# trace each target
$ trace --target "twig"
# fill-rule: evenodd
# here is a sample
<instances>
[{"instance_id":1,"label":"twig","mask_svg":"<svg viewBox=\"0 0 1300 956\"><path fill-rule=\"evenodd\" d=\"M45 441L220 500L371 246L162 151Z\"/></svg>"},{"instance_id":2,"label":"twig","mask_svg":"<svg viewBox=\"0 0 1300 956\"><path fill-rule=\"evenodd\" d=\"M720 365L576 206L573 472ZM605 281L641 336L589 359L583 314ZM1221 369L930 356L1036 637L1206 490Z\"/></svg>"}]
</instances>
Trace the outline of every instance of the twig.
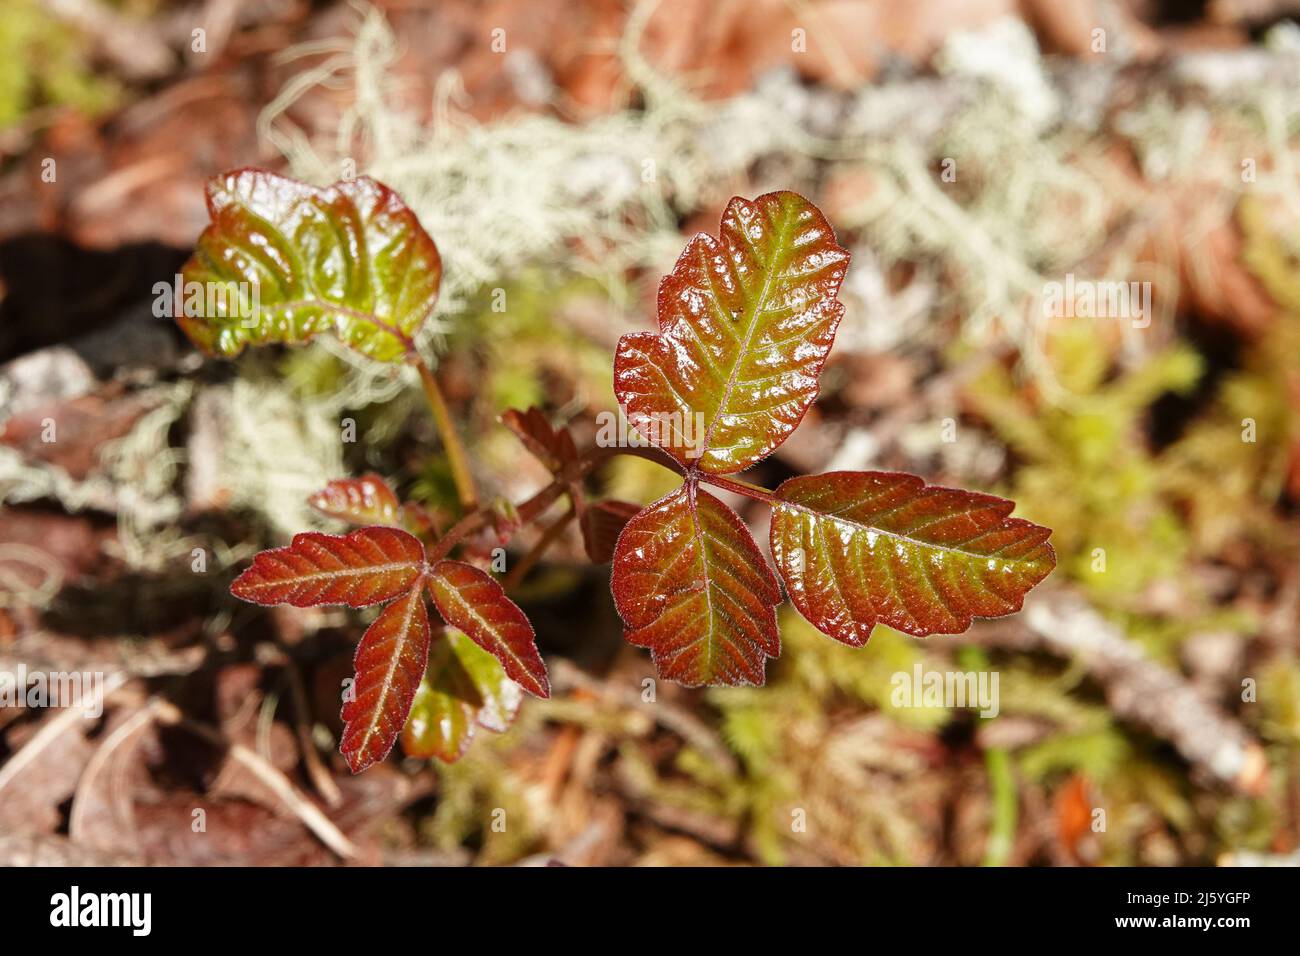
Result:
<instances>
[{"instance_id":1,"label":"twig","mask_svg":"<svg viewBox=\"0 0 1300 956\"><path fill-rule=\"evenodd\" d=\"M1117 626L1075 595L1048 591L1026 602L1023 623L986 627L976 637L982 643L1024 650L1043 648L1068 659L1077 659L1105 689L1111 711L1119 717L1142 725L1172 744L1187 761L1213 778L1246 793L1259 794L1267 787L1268 766L1262 747L1240 725L1205 698L1197 688L1179 674L1154 661Z\"/></svg>"},{"instance_id":2,"label":"twig","mask_svg":"<svg viewBox=\"0 0 1300 956\"><path fill-rule=\"evenodd\" d=\"M552 683L557 689L577 688L594 694L598 697L647 714L662 727L676 734L710 758L722 773L732 776L740 771L736 759L707 725L685 710L670 702L657 699L652 707L645 706L639 692L633 688L618 687L592 677L577 667L564 660L556 660L552 666Z\"/></svg>"},{"instance_id":3,"label":"twig","mask_svg":"<svg viewBox=\"0 0 1300 956\"><path fill-rule=\"evenodd\" d=\"M563 533L576 514L574 508L570 507L568 511L549 525L544 531L536 543L510 571L502 581L503 588L509 592L521 583L532 568Z\"/></svg>"},{"instance_id":4,"label":"twig","mask_svg":"<svg viewBox=\"0 0 1300 956\"><path fill-rule=\"evenodd\" d=\"M92 692L92 696L79 707L68 707L43 726L31 739L0 768L0 792L39 756L41 752L78 720L88 713L101 711L103 702L126 682L127 674L120 672L115 672L107 675Z\"/></svg>"},{"instance_id":5,"label":"twig","mask_svg":"<svg viewBox=\"0 0 1300 956\"><path fill-rule=\"evenodd\" d=\"M185 728L227 752L234 759L242 763L288 807L314 835L343 860L353 860L359 855L359 850L318 807L305 797L282 772L257 754L242 745L228 740L219 731L188 718L174 705L166 701L156 700L152 711L161 722Z\"/></svg>"},{"instance_id":6,"label":"twig","mask_svg":"<svg viewBox=\"0 0 1300 956\"><path fill-rule=\"evenodd\" d=\"M153 719L153 709L148 705L140 707L96 748L80 777L73 797L69 820L69 837L76 843L94 843L87 838L86 814L89 801L88 794L92 785L109 760L121 745L146 728ZM127 801L127 824L134 834L134 823L129 801Z\"/></svg>"},{"instance_id":7,"label":"twig","mask_svg":"<svg viewBox=\"0 0 1300 956\"><path fill-rule=\"evenodd\" d=\"M552 482L515 507L520 526L528 524L542 516L558 499L567 493L588 474L616 455L629 455L649 460L675 471L681 471L680 467L664 453L652 448L607 448L595 447L554 475ZM489 523L492 510L487 507L482 507L465 515L451 527L430 552L428 557L430 564L446 557L457 544Z\"/></svg>"},{"instance_id":8,"label":"twig","mask_svg":"<svg viewBox=\"0 0 1300 956\"><path fill-rule=\"evenodd\" d=\"M307 773L318 793L332 809L342 803L342 795L320 756L312 739L307 718L308 710L307 699L300 672L293 660L286 655L282 663L290 686L297 734Z\"/></svg>"}]
</instances>

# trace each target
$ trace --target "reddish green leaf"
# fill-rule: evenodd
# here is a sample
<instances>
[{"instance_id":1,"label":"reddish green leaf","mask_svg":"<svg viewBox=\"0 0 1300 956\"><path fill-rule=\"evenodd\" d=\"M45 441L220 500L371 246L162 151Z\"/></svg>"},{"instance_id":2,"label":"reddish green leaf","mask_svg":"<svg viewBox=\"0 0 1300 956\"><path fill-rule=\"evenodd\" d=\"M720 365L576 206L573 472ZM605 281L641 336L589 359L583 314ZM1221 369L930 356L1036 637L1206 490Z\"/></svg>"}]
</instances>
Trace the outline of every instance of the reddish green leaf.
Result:
<instances>
[{"instance_id":1,"label":"reddish green leaf","mask_svg":"<svg viewBox=\"0 0 1300 956\"><path fill-rule=\"evenodd\" d=\"M793 192L775 192L748 201L734 197L722 216L719 239L700 233L689 242L673 270L661 283L658 296L658 332L633 333L620 338L615 359L615 390L632 426L683 464L718 474L737 472L764 458L790 435L818 394L818 379L844 309L835 297L848 265L849 253L837 245L831 227L814 204Z\"/></svg>"},{"instance_id":2,"label":"reddish green leaf","mask_svg":"<svg viewBox=\"0 0 1300 956\"><path fill-rule=\"evenodd\" d=\"M602 564L612 560L618 538L627 522L641 510L640 506L627 502L615 500L604 500L583 507L580 513L580 525L586 552L593 562Z\"/></svg>"},{"instance_id":3,"label":"reddish green leaf","mask_svg":"<svg viewBox=\"0 0 1300 956\"><path fill-rule=\"evenodd\" d=\"M509 499L502 497L494 497L488 504L488 521L497 538L498 544L505 544L523 524L517 508Z\"/></svg>"},{"instance_id":4,"label":"reddish green leaf","mask_svg":"<svg viewBox=\"0 0 1300 956\"><path fill-rule=\"evenodd\" d=\"M501 422L514 433L531 453L553 473L557 473L579 456L572 436L567 428L555 428L545 414L535 406L523 412L513 409L504 412L500 417Z\"/></svg>"},{"instance_id":5,"label":"reddish green leaf","mask_svg":"<svg viewBox=\"0 0 1300 956\"><path fill-rule=\"evenodd\" d=\"M367 630L358 646L354 659L355 673L354 697L344 704L341 715L345 725L340 748L354 774L387 756L405 723L429 657L430 627L422 589L417 586L384 608Z\"/></svg>"},{"instance_id":6,"label":"reddish green leaf","mask_svg":"<svg viewBox=\"0 0 1300 956\"><path fill-rule=\"evenodd\" d=\"M779 655L780 645L774 608L781 598L776 579L742 520L722 502L689 482L629 520L618 540L610 585L630 643L650 649L660 675L689 686L727 684L764 684L766 658Z\"/></svg>"},{"instance_id":7,"label":"reddish green leaf","mask_svg":"<svg viewBox=\"0 0 1300 956\"><path fill-rule=\"evenodd\" d=\"M360 525L399 526L402 519L400 502L395 493L379 475L371 473L358 478L333 480L307 500L309 504L326 515Z\"/></svg>"},{"instance_id":8,"label":"reddish green leaf","mask_svg":"<svg viewBox=\"0 0 1300 956\"><path fill-rule=\"evenodd\" d=\"M381 603L408 591L418 581L424 566L424 550L418 539L402 530L383 527L366 527L342 536L312 532L297 534L289 546L260 552L252 564L231 585L231 593L245 601L265 605L287 604L300 607L334 604L361 607Z\"/></svg>"},{"instance_id":9,"label":"reddish green leaf","mask_svg":"<svg viewBox=\"0 0 1300 956\"><path fill-rule=\"evenodd\" d=\"M880 472L836 472L790 479L779 486L771 524L771 549L791 600L809 621L829 636L856 647L865 643L877 621L916 636L965 631L974 617L996 617L1020 610L1025 593L1054 569L1056 556L1047 541L1051 530L1009 516L1015 503L1001 498L926 484L909 474Z\"/></svg>"},{"instance_id":10,"label":"reddish green leaf","mask_svg":"<svg viewBox=\"0 0 1300 956\"><path fill-rule=\"evenodd\" d=\"M435 757L447 763L454 762L464 753L478 726L497 732L505 731L513 721L523 696L519 685L509 679L498 660L455 628L442 628L440 635L435 635L430 649L428 667L417 691L401 738L404 751L410 756L422 758Z\"/></svg>"},{"instance_id":11,"label":"reddish green leaf","mask_svg":"<svg viewBox=\"0 0 1300 956\"><path fill-rule=\"evenodd\" d=\"M435 604L446 622L467 634L473 641L500 661L507 675L530 693L543 698L549 697L549 683L545 667L535 643L535 632L523 612L509 598L498 582L484 571L463 562L443 559L432 566L428 579L428 587Z\"/></svg>"},{"instance_id":12,"label":"reddish green leaf","mask_svg":"<svg viewBox=\"0 0 1300 956\"><path fill-rule=\"evenodd\" d=\"M436 245L395 192L365 176L320 189L263 170L243 169L221 175L208 183L207 200L211 223L199 237L194 253L182 270L185 286L175 309L178 321L191 340L207 353L234 357L248 345L303 342L322 332L334 332L342 342L376 360L391 361L403 358L434 304L441 279L441 264ZM191 289L198 290L198 303L191 299Z\"/></svg>"}]
</instances>

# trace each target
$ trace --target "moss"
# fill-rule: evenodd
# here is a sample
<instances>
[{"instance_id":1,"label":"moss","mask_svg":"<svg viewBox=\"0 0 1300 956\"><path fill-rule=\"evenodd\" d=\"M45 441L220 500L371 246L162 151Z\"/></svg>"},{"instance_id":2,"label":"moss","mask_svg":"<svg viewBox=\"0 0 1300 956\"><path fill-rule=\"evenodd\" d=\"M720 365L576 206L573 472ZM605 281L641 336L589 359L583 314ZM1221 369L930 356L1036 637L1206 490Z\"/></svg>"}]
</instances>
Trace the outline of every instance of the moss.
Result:
<instances>
[{"instance_id":1,"label":"moss","mask_svg":"<svg viewBox=\"0 0 1300 956\"><path fill-rule=\"evenodd\" d=\"M1165 456L1162 483L1182 504L1201 553L1213 553L1236 539L1245 539L1278 553L1287 553L1293 532L1276 520L1275 507L1284 494L1296 495L1296 488L1287 486L1300 440L1300 376L1295 359L1300 353L1300 231L1281 229L1258 200L1247 196L1238 206L1238 218L1246 238L1243 261L1279 305L1279 311L1262 334L1247 346L1239 367L1224 378L1207 413L1199 418Z\"/></svg>"},{"instance_id":2,"label":"moss","mask_svg":"<svg viewBox=\"0 0 1300 956\"><path fill-rule=\"evenodd\" d=\"M608 407L614 404L608 352L556 318L559 311L585 298L612 312L614 307L610 292L591 279L564 277L549 271L529 270L503 286L479 289L448 340L449 350L478 354L487 380L482 393L488 417L494 417L504 410L546 404L548 376L570 384L584 403Z\"/></svg>"},{"instance_id":3,"label":"moss","mask_svg":"<svg viewBox=\"0 0 1300 956\"><path fill-rule=\"evenodd\" d=\"M1058 382L1067 390L1064 397L1052 403L1024 390L1006 367L996 366L969 387L967 397L973 408L1021 461L1006 491L1017 501L1017 514L1052 528L1061 573L1078 581L1100 598L1135 596L1152 582L1177 575L1187 555L1188 542L1174 505L1161 494L1161 470L1144 433L1151 404L1165 392L1188 393L1200 376L1200 359L1188 346L1173 346L1151 357L1139 368L1109 377L1110 363L1103 340L1082 323L1053 336L1050 355Z\"/></svg>"},{"instance_id":4,"label":"moss","mask_svg":"<svg viewBox=\"0 0 1300 956\"><path fill-rule=\"evenodd\" d=\"M471 747L458 762L448 765L433 761L440 783L438 804L435 813L423 821L421 835L424 841L442 850L453 850L468 843L481 847L479 861L489 865L516 861L537 846L539 838L536 814L522 783L509 769L506 756L530 728L536 730L536 722L529 719L526 707L509 731L502 735L478 731Z\"/></svg>"},{"instance_id":5,"label":"moss","mask_svg":"<svg viewBox=\"0 0 1300 956\"><path fill-rule=\"evenodd\" d=\"M7 0L0 22L0 130L19 123L34 110L50 106L71 106L91 115L100 114L120 100L122 91L116 82L91 70L84 53L87 47L85 40L36 0Z\"/></svg>"},{"instance_id":6,"label":"moss","mask_svg":"<svg viewBox=\"0 0 1300 956\"><path fill-rule=\"evenodd\" d=\"M1300 230L1290 234L1279 227L1265 202L1254 196L1242 197L1237 208L1237 220L1245 237L1242 260L1283 310L1300 314ZM1273 211L1289 211L1289 206L1284 204Z\"/></svg>"}]
</instances>

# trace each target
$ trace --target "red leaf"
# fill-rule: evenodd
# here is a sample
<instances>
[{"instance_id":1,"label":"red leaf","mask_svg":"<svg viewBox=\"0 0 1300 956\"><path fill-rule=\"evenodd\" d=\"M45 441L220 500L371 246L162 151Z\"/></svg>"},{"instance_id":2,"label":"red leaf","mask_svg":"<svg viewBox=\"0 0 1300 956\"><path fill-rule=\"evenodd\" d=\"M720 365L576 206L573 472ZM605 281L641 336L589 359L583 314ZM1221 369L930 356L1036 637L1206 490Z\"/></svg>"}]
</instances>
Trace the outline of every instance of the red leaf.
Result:
<instances>
[{"instance_id":1,"label":"red leaf","mask_svg":"<svg viewBox=\"0 0 1300 956\"><path fill-rule=\"evenodd\" d=\"M523 612L509 598L499 583L484 571L466 563L452 560L442 560L432 566L428 579L428 588L436 606L446 622L469 636L473 641L500 661L508 676L530 693L543 698L550 697L549 682L544 664L536 647L534 630Z\"/></svg>"},{"instance_id":2,"label":"red leaf","mask_svg":"<svg viewBox=\"0 0 1300 956\"><path fill-rule=\"evenodd\" d=\"M1009 516L1015 504L1002 498L925 484L921 478L898 472L837 472L791 479L779 486L771 524L771 549L792 601L809 621L829 636L856 647L865 643L877 621L916 636L965 631L974 617L997 617L1020 610L1025 594L1055 567L1055 554L1047 541L1051 530Z\"/></svg>"},{"instance_id":3,"label":"red leaf","mask_svg":"<svg viewBox=\"0 0 1300 956\"><path fill-rule=\"evenodd\" d=\"M701 233L689 242L670 275L663 278L658 295L658 331L624 335L618 344L614 370L615 390L632 426L684 465L717 474L737 472L764 458L793 432L818 394L818 379L844 309L835 297L848 265L849 253L837 244L830 226L814 204L792 192L775 192L750 201L734 197L722 217L719 240Z\"/></svg>"},{"instance_id":4,"label":"red leaf","mask_svg":"<svg viewBox=\"0 0 1300 956\"><path fill-rule=\"evenodd\" d=\"M401 530L369 526L342 536L311 532L296 535L289 546L260 552L252 564L231 585L231 593L245 601L264 605L287 604L298 607L334 604L363 607L387 601L409 590L422 574L424 550L418 539Z\"/></svg>"},{"instance_id":5,"label":"red leaf","mask_svg":"<svg viewBox=\"0 0 1300 956\"><path fill-rule=\"evenodd\" d=\"M417 689L424 675L429 653L430 627L422 589L417 586L384 608L367 630L358 646L354 660L356 679L353 690L355 697L344 704L341 715L345 725L340 748L354 774L358 773L388 754L405 724Z\"/></svg>"},{"instance_id":6,"label":"red leaf","mask_svg":"<svg viewBox=\"0 0 1300 956\"><path fill-rule=\"evenodd\" d=\"M401 505L396 495L383 478L371 472L359 478L340 479L329 482L324 489L310 496L307 503L326 515L360 525L375 525L398 526L401 520Z\"/></svg>"},{"instance_id":7,"label":"red leaf","mask_svg":"<svg viewBox=\"0 0 1300 956\"><path fill-rule=\"evenodd\" d=\"M580 514L580 525L587 554L594 563L601 564L612 561L618 537L629 520L642 510L639 505L617 500L604 500L583 507Z\"/></svg>"},{"instance_id":8,"label":"red leaf","mask_svg":"<svg viewBox=\"0 0 1300 956\"><path fill-rule=\"evenodd\" d=\"M572 436L567 428L555 428L545 414L535 406L523 412L513 409L504 412L500 417L501 422L514 433L531 453L553 473L558 473L568 464L577 459L578 453Z\"/></svg>"},{"instance_id":9,"label":"red leaf","mask_svg":"<svg viewBox=\"0 0 1300 956\"><path fill-rule=\"evenodd\" d=\"M651 649L660 676L691 686L725 684L764 684L765 657L779 655L780 645L774 610L781 594L774 575L742 520L722 502L689 482L631 519L618 539L610 585L630 643Z\"/></svg>"}]
</instances>

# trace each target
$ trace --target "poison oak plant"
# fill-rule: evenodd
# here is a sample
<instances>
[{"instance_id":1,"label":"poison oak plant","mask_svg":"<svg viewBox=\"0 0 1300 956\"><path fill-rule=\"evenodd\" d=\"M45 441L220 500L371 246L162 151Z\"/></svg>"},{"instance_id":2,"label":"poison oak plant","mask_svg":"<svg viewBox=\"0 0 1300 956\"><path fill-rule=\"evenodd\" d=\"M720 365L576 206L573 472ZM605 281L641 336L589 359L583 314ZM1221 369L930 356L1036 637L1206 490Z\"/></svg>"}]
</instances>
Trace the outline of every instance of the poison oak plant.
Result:
<instances>
[{"instance_id":1,"label":"poison oak plant","mask_svg":"<svg viewBox=\"0 0 1300 956\"><path fill-rule=\"evenodd\" d=\"M249 345L302 342L327 332L374 360L413 363L420 376L456 482L463 516L442 534L419 506L404 505L379 475L332 481L310 501L319 511L361 526L347 534L299 533L287 547L262 552L231 586L234 596L263 605L383 607L358 644L355 684L344 705L341 750L355 773L384 757L400 735L407 754L456 760L478 726L501 732L511 723L523 691L546 698L550 684L529 621L496 579L473 563L484 531L505 538L567 497L569 505L506 580L517 581L576 516L591 559L612 562L612 592L630 642L650 650L660 675L687 685L763 684L766 660L781 651L776 616L782 585L799 611L823 633L854 648L864 645L878 622L916 636L964 631L973 618L1011 614L1056 564L1047 529L1010 516L1012 501L927 484L910 474L841 472L794 478L769 491L733 476L765 458L795 430L819 392L819 377L844 310L836 297L850 260L817 207L790 191L730 201L717 236L693 237L658 294L658 331L623 335L613 361L615 390L630 423L651 447L578 449L568 431L554 429L539 409L507 412L501 420L552 473L554 481L519 505L480 504L468 463L435 377L417 351L414 338L433 307L442 271L436 245L394 192L366 177L319 189L263 171L246 169L220 176L207 188L211 221L184 270L185 282L243 291L239 294L197 297L217 308L181 307L177 320L196 345L210 354L232 357ZM582 480L609 456L622 453L651 458L681 473L681 487L644 509L619 501L587 501ZM769 504L774 572L739 516L704 486L725 489ZM431 625L426 597L441 620Z\"/></svg>"}]
</instances>

